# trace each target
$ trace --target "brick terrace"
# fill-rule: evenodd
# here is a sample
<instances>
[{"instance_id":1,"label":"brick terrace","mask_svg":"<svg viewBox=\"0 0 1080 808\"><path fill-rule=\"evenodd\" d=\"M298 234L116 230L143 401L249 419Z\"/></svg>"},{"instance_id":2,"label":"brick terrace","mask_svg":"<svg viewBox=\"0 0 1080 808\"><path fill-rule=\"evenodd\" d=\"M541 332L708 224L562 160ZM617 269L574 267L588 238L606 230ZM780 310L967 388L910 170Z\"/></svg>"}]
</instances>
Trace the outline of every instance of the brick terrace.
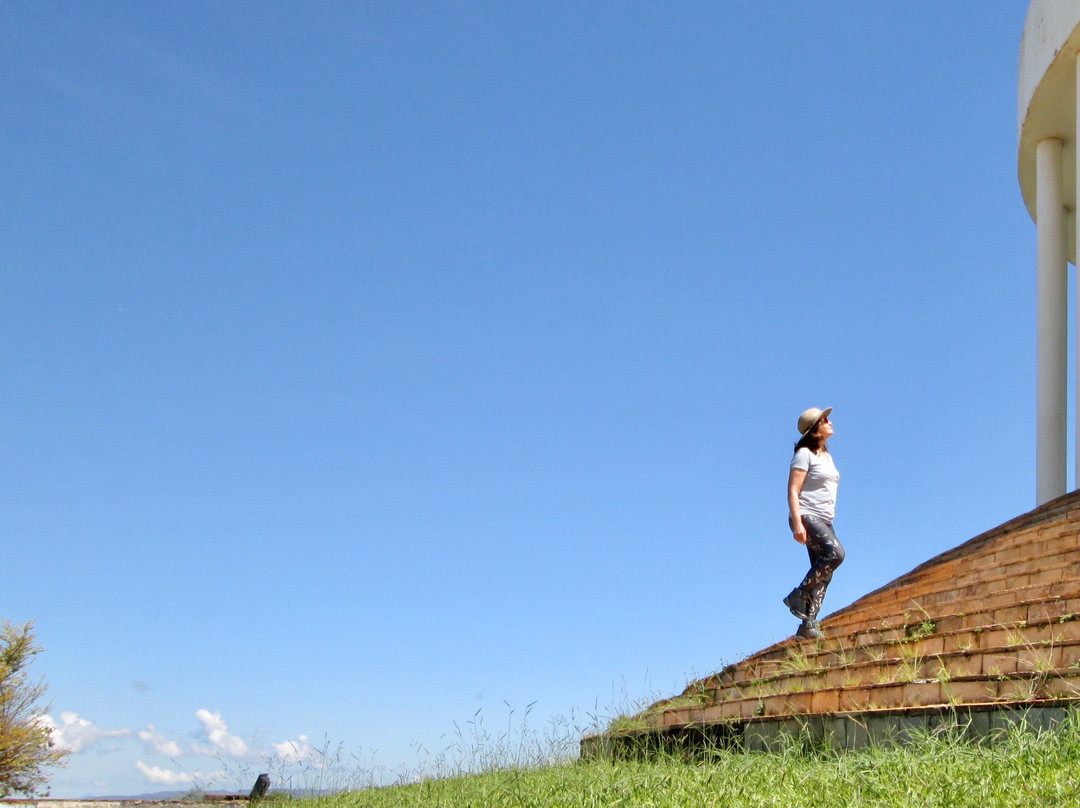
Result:
<instances>
[{"instance_id":1,"label":"brick terrace","mask_svg":"<svg viewBox=\"0 0 1080 808\"><path fill-rule=\"evenodd\" d=\"M821 621L827 639L807 640L791 637L688 686L682 695L654 704L644 715L647 728L627 735L667 734L693 728L725 728L743 736L754 723L781 722L796 717L847 717L862 721L877 715L973 712L1008 708L1061 706L1080 699L1080 492L1074 492L1037 508L940 555ZM599 739L584 739L583 752L588 755Z\"/></svg>"}]
</instances>

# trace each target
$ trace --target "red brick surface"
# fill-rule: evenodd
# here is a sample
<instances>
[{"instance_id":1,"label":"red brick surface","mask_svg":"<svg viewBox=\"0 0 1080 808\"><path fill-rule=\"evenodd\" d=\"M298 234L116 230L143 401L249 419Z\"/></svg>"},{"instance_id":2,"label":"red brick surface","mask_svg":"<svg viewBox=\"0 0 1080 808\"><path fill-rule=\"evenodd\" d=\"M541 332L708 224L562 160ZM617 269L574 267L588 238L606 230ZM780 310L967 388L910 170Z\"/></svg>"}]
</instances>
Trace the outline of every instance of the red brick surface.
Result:
<instances>
[{"instance_id":1,"label":"red brick surface","mask_svg":"<svg viewBox=\"0 0 1080 808\"><path fill-rule=\"evenodd\" d=\"M712 700L704 707L655 707L649 724L655 727L812 713L861 712L870 710L1035 701L1043 699L1080 699L1080 491L1040 507L936 557L823 620L826 640L806 641L791 637L689 687L703 686Z\"/></svg>"}]
</instances>

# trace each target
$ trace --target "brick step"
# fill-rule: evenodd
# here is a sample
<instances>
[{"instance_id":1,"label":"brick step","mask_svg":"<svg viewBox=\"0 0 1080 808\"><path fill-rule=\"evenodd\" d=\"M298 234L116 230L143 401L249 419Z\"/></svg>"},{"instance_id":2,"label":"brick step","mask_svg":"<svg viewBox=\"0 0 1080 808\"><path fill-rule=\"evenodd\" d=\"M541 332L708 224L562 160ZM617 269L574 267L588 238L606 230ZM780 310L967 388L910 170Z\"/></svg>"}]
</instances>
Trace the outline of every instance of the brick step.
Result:
<instances>
[{"instance_id":1,"label":"brick step","mask_svg":"<svg viewBox=\"0 0 1080 808\"><path fill-rule=\"evenodd\" d=\"M932 633L926 636L955 634L960 632L1026 625L1037 625L1048 622L1066 622L1075 619L1080 610L1080 597L1070 599L1040 600L1008 606L1003 606L966 614L955 614L933 619L929 623L922 621L908 624L897 628L869 629L848 636L857 645L874 645L882 642L901 641L924 632L925 625L933 626Z\"/></svg>"},{"instance_id":2,"label":"brick step","mask_svg":"<svg viewBox=\"0 0 1080 808\"><path fill-rule=\"evenodd\" d=\"M1038 621L1004 622L990 626L976 626L943 632L937 631L921 637L902 637L861 643L848 641L841 637L810 643L792 643L782 647L783 656L753 657L690 686L687 691L717 691L722 688L742 686L751 681L769 681L791 675L793 671L829 671L835 669L850 669L854 666L870 663L891 662L898 664L905 659L933 657L944 654L969 654L1000 649L1037 649L1049 645L1080 642L1080 615L1070 615L1062 623L1062 618L1048 617Z\"/></svg>"},{"instance_id":3,"label":"brick step","mask_svg":"<svg viewBox=\"0 0 1080 808\"><path fill-rule=\"evenodd\" d=\"M891 620L883 620L876 624L867 622L857 626L837 626L829 620L823 624L831 636L851 638L856 644L870 644L881 641L898 640L923 632L928 624L933 626L933 633L948 633L965 629L991 627L1006 624L1066 619L1080 611L1080 594L1073 582L1060 582L987 598L979 603L985 607L968 613L924 614L920 612L910 612ZM1062 597L1066 591L1071 591L1074 597Z\"/></svg>"},{"instance_id":4,"label":"brick step","mask_svg":"<svg viewBox=\"0 0 1080 808\"><path fill-rule=\"evenodd\" d=\"M1029 533L1022 532L1012 535L1012 541L1002 545L989 555L981 555L979 559L992 568L1018 561L1043 559L1061 555L1074 554L1080 550L1080 525L1074 522L1071 526L1067 524L1048 525L1035 531L1037 537L1041 529L1043 537L1032 541Z\"/></svg>"},{"instance_id":5,"label":"brick step","mask_svg":"<svg viewBox=\"0 0 1080 808\"><path fill-rule=\"evenodd\" d=\"M934 625L931 635L952 633L964 629L995 627L1060 620L1067 621L1080 614L1080 586L1070 581L1036 586L988 597L980 602L985 608L967 613L929 614L929 618L920 611L913 610L879 619L872 618L845 625L831 615L822 624L830 637L815 644L828 650L853 645L873 645L904 640L922 631L927 619L932 620ZM747 663L759 663L769 660L787 660L790 656L792 647L806 644L803 640L791 638L774 645L714 675L719 676ZM1069 592L1076 597L1063 597Z\"/></svg>"},{"instance_id":6,"label":"brick step","mask_svg":"<svg viewBox=\"0 0 1080 808\"><path fill-rule=\"evenodd\" d=\"M849 688L868 687L879 684L944 678L947 682L973 677L981 679L1052 670L1068 670L1080 674L1080 624L1074 623L1069 636L1052 640L1030 641L1021 645L1006 643L974 649L924 653L912 644L899 645L893 649L893 655L816 668L792 668L771 673L765 672L758 678L726 682L698 689L708 703L722 703L761 696L779 688L788 691L814 691L824 688L845 687Z\"/></svg>"},{"instance_id":7,"label":"brick step","mask_svg":"<svg viewBox=\"0 0 1080 808\"><path fill-rule=\"evenodd\" d=\"M1057 600L1070 596L1080 596L1080 581L1059 580L1031 585L1013 590L1000 590L984 594L974 602L978 609L972 609L969 602L965 611L958 611L954 602L924 604L916 598L892 601L884 608L876 601L858 604L858 610L842 609L822 619L835 633L852 634L865 631L911 627L929 618L937 621L960 614L972 615L998 607Z\"/></svg>"},{"instance_id":8,"label":"brick step","mask_svg":"<svg viewBox=\"0 0 1080 808\"><path fill-rule=\"evenodd\" d=\"M945 681L927 679L903 682L887 682L855 687L834 686L744 697L717 704L681 706L647 715L649 729L657 729L759 717L827 713L863 712L901 708L990 704L1021 702L1027 704L1076 698L1080 693L1080 669L1066 668L1037 672L1020 672L988 679L981 676L964 676Z\"/></svg>"},{"instance_id":9,"label":"brick step","mask_svg":"<svg viewBox=\"0 0 1080 808\"><path fill-rule=\"evenodd\" d=\"M999 571L1003 569L1010 573L1027 564L1033 564L1033 569L1045 566L1039 560L1080 553L1080 511L1072 514L1074 518L1023 530L1008 531L993 537L988 537L978 544L970 547L962 546L922 565L897 581L902 586L930 587L935 583L955 584L958 576L970 574L978 576L988 570ZM977 555L979 562L978 570L974 568L972 560Z\"/></svg>"},{"instance_id":10,"label":"brick step","mask_svg":"<svg viewBox=\"0 0 1080 808\"><path fill-rule=\"evenodd\" d=\"M1066 579L1075 579L1080 570L1080 559L1071 554L1068 556L1055 559L1043 559L1040 566L1035 566L1030 562L1018 563L989 573L974 571L958 577L949 587L928 593L923 597L930 602L944 602L973 595L986 594L1002 591L1010 591L1029 586L1060 581ZM917 596L913 598L923 603Z\"/></svg>"},{"instance_id":11,"label":"brick step","mask_svg":"<svg viewBox=\"0 0 1080 808\"><path fill-rule=\"evenodd\" d=\"M938 588L907 585L876 594L870 603L882 614L894 614L909 607L912 602L929 611L933 606L1039 585L1056 583L1066 580L1076 580L1080 574L1080 559L1070 557L1053 562L1049 562L1042 568L1021 572L983 571L981 578L978 573L963 576L949 583L948 587ZM845 615L837 614L838 618L851 619L855 616L849 613Z\"/></svg>"},{"instance_id":12,"label":"brick step","mask_svg":"<svg viewBox=\"0 0 1080 808\"><path fill-rule=\"evenodd\" d=\"M827 616L823 622L835 633L850 634L916 626L928 618L937 621L959 614L955 608L958 597L941 602L911 599L899 604L891 604L889 609L879 609L877 603L865 604L858 614L839 613ZM984 613L1000 608L1021 606L1028 607L1036 603L1080 597L1080 580L1067 578L1033 584L1009 590L1000 590L984 594L975 601L979 608L965 613L969 615Z\"/></svg>"},{"instance_id":13,"label":"brick step","mask_svg":"<svg viewBox=\"0 0 1080 808\"><path fill-rule=\"evenodd\" d=\"M874 600L882 603L892 602L891 595L895 595L902 599L910 596L915 591L926 592L940 590L949 591L967 585L1001 580L1045 569L1056 568L1080 562L1080 539L1074 531L1057 539L1038 542L1035 546L1047 551L1045 555L1039 554L1022 555L1031 546L1023 543L992 554L989 558L999 560L991 561L980 555L976 566L973 558L961 556L938 564L920 572L914 572L898 580L891 590L875 593Z\"/></svg>"}]
</instances>

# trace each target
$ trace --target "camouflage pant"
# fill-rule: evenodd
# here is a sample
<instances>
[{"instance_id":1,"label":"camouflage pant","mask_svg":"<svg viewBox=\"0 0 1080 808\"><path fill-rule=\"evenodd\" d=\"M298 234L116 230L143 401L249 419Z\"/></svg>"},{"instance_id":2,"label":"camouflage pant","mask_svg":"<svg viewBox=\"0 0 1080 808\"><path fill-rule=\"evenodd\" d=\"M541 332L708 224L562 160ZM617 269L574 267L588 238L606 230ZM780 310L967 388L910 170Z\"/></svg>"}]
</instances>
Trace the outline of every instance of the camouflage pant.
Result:
<instances>
[{"instance_id":1,"label":"camouflage pant","mask_svg":"<svg viewBox=\"0 0 1080 808\"><path fill-rule=\"evenodd\" d=\"M816 516L803 515L802 520L807 532L807 541L806 545L811 565L810 569L796 591L800 592L810 618L815 620L822 606L828 584L836 568L844 561L845 555L844 549L834 533L831 522Z\"/></svg>"}]
</instances>

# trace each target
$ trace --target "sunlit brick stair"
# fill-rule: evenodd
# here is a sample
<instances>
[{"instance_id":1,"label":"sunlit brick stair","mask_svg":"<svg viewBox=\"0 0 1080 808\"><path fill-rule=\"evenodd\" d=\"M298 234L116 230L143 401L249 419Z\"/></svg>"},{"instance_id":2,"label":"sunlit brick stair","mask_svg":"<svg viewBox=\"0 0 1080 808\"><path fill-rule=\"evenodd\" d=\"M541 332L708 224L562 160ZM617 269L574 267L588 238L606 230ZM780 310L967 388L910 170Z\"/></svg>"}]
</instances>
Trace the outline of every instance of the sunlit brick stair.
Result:
<instances>
[{"instance_id":1,"label":"sunlit brick stair","mask_svg":"<svg viewBox=\"0 0 1080 808\"><path fill-rule=\"evenodd\" d=\"M882 713L963 709L967 711L1022 706L1061 705L1080 698L1080 495L1079 491L1053 501L942 554L821 621L826 640L788 639L688 686L682 695L652 705L627 734L669 733L684 728L726 726L736 729L789 717L826 715L864 717Z\"/></svg>"}]
</instances>

